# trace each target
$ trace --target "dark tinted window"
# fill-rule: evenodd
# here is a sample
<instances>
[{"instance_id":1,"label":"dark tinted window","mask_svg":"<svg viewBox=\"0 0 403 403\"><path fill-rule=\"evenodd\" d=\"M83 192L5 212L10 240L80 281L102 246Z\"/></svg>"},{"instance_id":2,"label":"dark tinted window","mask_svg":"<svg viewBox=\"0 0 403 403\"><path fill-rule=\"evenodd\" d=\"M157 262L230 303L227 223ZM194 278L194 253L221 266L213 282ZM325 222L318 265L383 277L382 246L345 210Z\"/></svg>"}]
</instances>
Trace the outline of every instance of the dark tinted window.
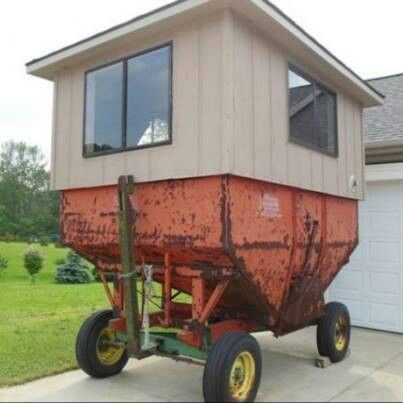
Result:
<instances>
[{"instance_id":1,"label":"dark tinted window","mask_svg":"<svg viewBox=\"0 0 403 403\"><path fill-rule=\"evenodd\" d=\"M291 140L298 143L323 152L336 156L338 152L337 143L337 104L336 95L309 77L290 69L289 72L289 105L290 127L290 136Z\"/></svg>"},{"instance_id":2,"label":"dark tinted window","mask_svg":"<svg viewBox=\"0 0 403 403\"><path fill-rule=\"evenodd\" d=\"M85 135L86 152L89 153L118 149L122 147L122 122L123 88L122 82L123 72L123 63L118 63L113 65L88 73L86 78Z\"/></svg>"},{"instance_id":3,"label":"dark tinted window","mask_svg":"<svg viewBox=\"0 0 403 403\"><path fill-rule=\"evenodd\" d=\"M336 96L325 89L317 85L317 122L318 140L320 143L320 148L325 150L330 153L337 153L337 111Z\"/></svg>"},{"instance_id":4,"label":"dark tinted window","mask_svg":"<svg viewBox=\"0 0 403 403\"><path fill-rule=\"evenodd\" d=\"M172 49L170 45L143 53L108 66L86 73L85 132L85 147L84 152L86 156L138 148L170 142L171 138L171 100L172 76L171 67Z\"/></svg>"},{"instance_id":5,"label":"dark tinted window","mask_svg":"<svg viewBox=\"0 0 403 403\"><path fill-rule=\"evenodd\" d=\"M314 87L312 83L296 74L292 71L289 71L289 88L290 122L291 138L300 140L309 144L315 141L315 129L314 125L315 119L315 113L313 91Z\"/></svg>"},{"instance_id":6,"label":"dark tinted window","mask_svg":"<svg viewBox=\"0 0 403 403\"><path fill-rule=\"evenodd\" d=\"M169 141L170 121L170 48L166 47L128 60L127 73L127 89L128 93L127 118L127 143L128 147L149 145L150 144Z\"/></svg>"}]
</instances>

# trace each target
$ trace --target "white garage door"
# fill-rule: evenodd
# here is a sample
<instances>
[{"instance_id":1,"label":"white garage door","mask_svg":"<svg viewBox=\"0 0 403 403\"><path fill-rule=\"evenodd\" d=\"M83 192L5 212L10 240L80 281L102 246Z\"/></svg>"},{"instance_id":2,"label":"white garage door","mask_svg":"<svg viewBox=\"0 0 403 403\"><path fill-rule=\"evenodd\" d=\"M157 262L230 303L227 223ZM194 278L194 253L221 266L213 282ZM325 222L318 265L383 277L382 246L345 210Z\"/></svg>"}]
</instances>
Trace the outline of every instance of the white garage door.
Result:
<instances>
[{"instance_id":1,"label":"white garage door","mask_svg":"<svg viewBox=\"0 0 403 403\"><path fill-rule=\"evenodd\" d=\"M360 204L360 245L353 255L350 262L341 272L331 287L329 293L330 300L343 302L349 307L353 324L357 326L403 333L403 181L393 181L391 182L374 182L369 184L367 189L366 200Z\"/></svg>"}]
</instances>

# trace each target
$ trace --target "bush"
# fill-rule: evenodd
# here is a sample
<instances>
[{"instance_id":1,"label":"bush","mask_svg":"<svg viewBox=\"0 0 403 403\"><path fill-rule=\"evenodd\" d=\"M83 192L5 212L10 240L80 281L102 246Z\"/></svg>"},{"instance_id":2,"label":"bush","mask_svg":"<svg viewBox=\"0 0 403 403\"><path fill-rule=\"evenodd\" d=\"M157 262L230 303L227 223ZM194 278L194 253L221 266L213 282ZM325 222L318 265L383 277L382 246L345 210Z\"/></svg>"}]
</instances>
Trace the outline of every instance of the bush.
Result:
<instances>
[{"instance_id":1,"label":"bush","mask_svg":"<svg viewBox=\"0 0 403 403\"><path fill-rule=\"evenodd\" d=\"M114 273L112 272L106 272L104 271L105 278L107 282L113 282L114 280ZM101 282L101 279L98 273L98 270L95 266L92 270L92 274L94 279L98 282Z\"/></svg>"},{"instance_id":2,"label":"bush","mask_svg":"<svg viewBox=\"0 0 403 403\"><path fill-rule=\"evenodd\" d=\"M64 265L66 263L66 259L64 258L59 258L54 261L54 262L56 266Z\"/></svg>"},{"instance_id":3,"label":"bush","mask_svg":"<svg viewBox=\"0 0 403 403\"><path fill-rule=\"evenodd\" d=\"M16 241L16 237L13 234L7 233L0 235L0 241L3 242L8 242L6 243L14 242Z\"/></svg>"},{"instance_id":4,"label":"bush","mask_svg":"<svg viewBox=\"0 0 403 403\"><path fill-rule=\"evenodd\" d=\"M57 283L62 284L84 284L92 282L92 277L87 266L84 263L81 257L73 251L69 251L66 263L63 264L57 267L57 271L55 279Z\"/></svg>"},{"instance_id":5,"label":"bush","mask_svg":"<svg viewBox=\"0 0 403 403\"><path fill-rule=\"evenodd\" d=\"M0 256L0 278L3 273L4 273L8 266L8 262L1 254Z\"/></svg>"},{"instance_id":6,"label":"bush","mask_svg":"<svg viewBox=\"0 0 403 403\"><path fill-rule=\"evenodd\" d=\"M31 246L26 249L24 253L24 266L30 276L32 283L35 283L37 275L43 267L43 262L44 258L42 254L39 250Z\"/></svg>"},{"instance_id":7,"label":"bush","mask_svg":"<svg viewBox=\"0 0 403 403\"><path fill-rule=\"evenodd\" d=\"M21 237L20 241L27 242L29 244L37 243L38 242L38 238L34 235L32 235L27 238Z\"/></svg>"},{"instance_id":8,"label":"bush","mask_svg":"<svg viewBox=\"0 0 403 403\"><path fill-rule=\"evenodd\" d=\"M49 242L54 243L55 243L55 244L60 242L60 236L57 234L51 234L47 237L49 238Z\"/></svg>"},{"instance_id":9,"label":"bush","mask_svg":"<svg viewBox=\"0 0 403 403\"><path fill-rule=\"evenodd\" d=\"M40 236L38 240L39 244L44 247L48 246L49 242L49 237L47 236Z\"/></svg>"}]
</instances>

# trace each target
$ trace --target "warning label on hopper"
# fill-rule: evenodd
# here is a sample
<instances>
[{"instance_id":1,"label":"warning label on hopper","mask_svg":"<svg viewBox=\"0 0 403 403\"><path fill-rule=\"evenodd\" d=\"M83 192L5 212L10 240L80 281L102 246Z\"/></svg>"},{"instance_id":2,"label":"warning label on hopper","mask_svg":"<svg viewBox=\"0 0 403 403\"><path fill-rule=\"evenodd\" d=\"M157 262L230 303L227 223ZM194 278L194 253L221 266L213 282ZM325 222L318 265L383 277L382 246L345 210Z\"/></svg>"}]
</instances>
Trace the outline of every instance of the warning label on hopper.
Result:
<instances>
[{"instance_id":1,"label":"warning label on hopper","mask_svg":"<svg viewBox=\"0 0 403 403\"><path fill-rule=\"evenodd\" d=\"M260 215L267 218L281 218L282 216L280 208L280 204L278 198L270 194L262 194L261 209Z\"/></svg>"}]
</instances>

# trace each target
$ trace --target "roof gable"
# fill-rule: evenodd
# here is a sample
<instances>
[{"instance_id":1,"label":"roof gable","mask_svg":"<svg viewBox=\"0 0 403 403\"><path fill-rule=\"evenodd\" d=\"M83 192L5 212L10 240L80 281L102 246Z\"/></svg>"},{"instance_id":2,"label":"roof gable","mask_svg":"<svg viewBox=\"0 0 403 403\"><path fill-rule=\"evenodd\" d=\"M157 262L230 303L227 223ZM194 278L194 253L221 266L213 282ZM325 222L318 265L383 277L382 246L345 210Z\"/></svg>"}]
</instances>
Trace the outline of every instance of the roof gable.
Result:
<instances>
[{"instance_id":1,"label":"roof gable","mask_svg":"<svg viewBox=\"0 0 403 403\"><path fill-rule=\"evenodd\" d=\"M57 71L80 59L105 49L112 49L117 42L141 33L143 35L149 31L175 26L182 21L215 11L230 8L252 20L258 26L280 41L285 37L288 44L294 47L295 51L300 54L305 54L318 61L317 65L330 71L342 88L348 89L364 107L373 106L382 104L383 96L350 69L275 6L267 0L179 0L165 6L116 26L42 57L31 61L27 63L27 73L48 79L52 79Z\"/></svg>"}]
</instances>

